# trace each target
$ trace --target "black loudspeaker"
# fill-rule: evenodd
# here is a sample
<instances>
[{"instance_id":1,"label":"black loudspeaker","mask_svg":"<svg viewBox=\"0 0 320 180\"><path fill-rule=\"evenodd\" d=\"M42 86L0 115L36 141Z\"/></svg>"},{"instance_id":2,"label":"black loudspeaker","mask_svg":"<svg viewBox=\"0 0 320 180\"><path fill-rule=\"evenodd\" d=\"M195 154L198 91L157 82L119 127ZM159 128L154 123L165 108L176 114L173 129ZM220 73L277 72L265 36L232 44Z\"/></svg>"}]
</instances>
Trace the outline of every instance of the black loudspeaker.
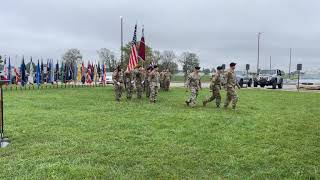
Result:
<instances>
[{"instance_id":1,"label":"black loudspeaker","mask_svg":"<svg viewBox=\"0 0 320 180\"><path fill-rule=\"evenodd\" d=\"M246 70L248 71L250 68L250 64L246 64Z\"/></svg>"},{"instance_id":2,"label":"black loudspeaker","mask_svg":"<svg viewBox=\"0 0 320 180\"><path fill-rule=\"evenodd\" d=\"M224 64L222 64L222 69L224 70L226 65Z\"/></svg>"},{"instance_id":3,"label":"black loudspeaker","mask_svg":"<svg viewBox=\"0 0 320 180\"><path fill-rule=\"evenodd\" d=\"M302 64L297 64L297 69L298 71L302 70Z\"/></svg>"}]
</instances>

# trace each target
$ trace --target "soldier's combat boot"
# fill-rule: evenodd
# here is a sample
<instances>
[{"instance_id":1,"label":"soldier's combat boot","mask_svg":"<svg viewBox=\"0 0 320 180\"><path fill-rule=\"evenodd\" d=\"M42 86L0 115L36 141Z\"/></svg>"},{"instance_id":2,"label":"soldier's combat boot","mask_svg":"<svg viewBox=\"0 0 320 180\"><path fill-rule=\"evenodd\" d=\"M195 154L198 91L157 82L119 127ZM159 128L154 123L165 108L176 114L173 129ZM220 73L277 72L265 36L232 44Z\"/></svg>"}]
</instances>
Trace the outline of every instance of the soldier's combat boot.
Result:
<instances>
[{"instance_id":1,"label":"soldier's combat boot","mask_svg":"<svg viewBox=\"0 0 320 180\"><path fill-rule=\"evenodd\" d=\"M188 107L190 103L190 102L186 100L185 102Z\"/></svg>"}]
</instances>

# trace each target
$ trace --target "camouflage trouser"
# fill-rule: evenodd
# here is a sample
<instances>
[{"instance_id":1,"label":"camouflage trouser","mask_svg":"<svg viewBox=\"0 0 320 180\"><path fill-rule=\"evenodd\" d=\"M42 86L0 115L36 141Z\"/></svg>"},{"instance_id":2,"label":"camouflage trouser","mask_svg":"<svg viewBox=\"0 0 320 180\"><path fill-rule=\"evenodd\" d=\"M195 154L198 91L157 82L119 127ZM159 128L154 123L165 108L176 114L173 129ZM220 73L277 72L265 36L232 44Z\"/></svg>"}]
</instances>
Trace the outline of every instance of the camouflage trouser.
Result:
<instances>
[{"instance_id":1,"label":"camouflage trouser","mask_svg":"<svg viewBox=\"0 0 320 180\"><path fill-rule=\"evenodd\" d=\"M136 88L137 96L138 99L141 99L143 90L143 88L141 84L136 84Z\"/></svg>"},{"instance_id":2,"label":"camouflage trouser","mask_svg":"<svg viewBox=\"0 0 320 180\"><path fill-rule=\"evenodd\" d=\"M188 100L186 101L189 102L190 106L195 106L198 94L198 88L192 87L189 89L191 90L191 94Z\"/></svg>"},{"instance_id":3,"label":"camouflage trouser","mask_svg":"<svg viewBox=\"0 0 320 180\"><path fill-rule=\"evenodd\" d=\"M146 97L149 98L150 96L150 88L149 83L145 81L145 87Z\"/></svg>"},{"instance_id":4,"label":"camouflage trouser","mask_svg":"<svg viewBox=\"0 0 320 180\"><path fill-rule=\"evenodd\" d=\"M167 91L169 90L170 84L170 80L165 80L164 83L164 90Z\"/></svg>"},{"instance_id":5,"label":"camouflage trouser","mask_svg":"<svg viewBox=\"0 0 320 180\"><path fill-rule=\"evenodd\" d=\"M116 84L114 84L115 98L116 101L120 101L120 100L122 93L123 88L123 84L121 83L120 85Z\"/></svg>"},{"instance_id":6,"label":"camouflage trouser","mask_svg":"<svg viewBox=\"0 0 320 180\"><path fill-rule=\"evenodd\" d=\"M151 84L150 87L150 102L156 102L157 98L156 100L157 97L158 91L158 86L154 85Z\"/></svg>"},{"instance_id":7,"label":"camouflage trouser","mask_svg":"<svg viewBox=\"0 0 320 180\"><path fill-rule=\"evenodd\" d=\"M232 102L232 108L235 108L238 100L237 94L234 87L227 87L226 91L227 91L226 99L224 105L225 108L229 106L227 105L231 104L229 103Z\"/></svg>"},{"instance_id":8,"label":"camouflage trouser","mask_svg":"<svg viewBox=\"0 0 320 180\"><path fill-rule=\"evenodd\" d=\"M127 99L131 99L132 97L133 86L131 84L127 84L126 87L126 95Z\"/></svg>"},{"instance_id":9,"label":"camouflage trouser","mask_svg":"<svg viewBox=\"0 0 320 180\"><path fill-rule=\"evenodd\" d=\"M160 80L160 88L163 89L164 89L164 80Z\"/></svg>"},{"instance_id":10,"label":"camouflage trouser","mask_svg":"<svg viewBox=\"0 0 320 180\"><path fill-rule=\"evenodd\" d=\"M213 88L212 91L212 96L208 98L204 101L204 103L208 103L211 102L216 99L216 106L220 106L221 102L221 100L220 89L218 88Z\"/></svg>"}]
</instances>

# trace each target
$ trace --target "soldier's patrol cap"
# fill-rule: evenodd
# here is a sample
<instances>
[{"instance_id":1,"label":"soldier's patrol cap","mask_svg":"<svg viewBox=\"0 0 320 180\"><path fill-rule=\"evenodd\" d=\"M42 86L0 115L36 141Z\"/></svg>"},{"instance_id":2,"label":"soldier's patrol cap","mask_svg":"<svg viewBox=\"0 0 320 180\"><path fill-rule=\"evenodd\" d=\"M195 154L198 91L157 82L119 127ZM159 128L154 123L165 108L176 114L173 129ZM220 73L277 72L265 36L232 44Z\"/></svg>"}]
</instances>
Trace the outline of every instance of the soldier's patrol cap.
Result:
<instances>
[{"instance_id":1,"label":"soldier's patrol cap","mask_svg":"<svg viewBox=\"0 0 320 180\"><path fill-rule=\"evenodd\" d=\"M232 62L230 63L230 67L236 66L236 63Z\"/></svg>"},{"instance_id":2,"label":"soldier's patrol cap","mask_svg":"<svg viewBox=\"0 0 320 180\"><path fill-rule=\"evenodd\" d=\"M224 68L222 66L218 66L217 69L218 70L222 70Z\"/></svg>"},{"instance_id":3,"label":"soldier's patrol cap","mask_svg":"<svg viewBox=\"0 0 320 180\"><path fill-rule=\"evenodd\" d=\"M199 70L201 68L199 66L195 66L195 69Z\"/></svg>"}]
</instances>

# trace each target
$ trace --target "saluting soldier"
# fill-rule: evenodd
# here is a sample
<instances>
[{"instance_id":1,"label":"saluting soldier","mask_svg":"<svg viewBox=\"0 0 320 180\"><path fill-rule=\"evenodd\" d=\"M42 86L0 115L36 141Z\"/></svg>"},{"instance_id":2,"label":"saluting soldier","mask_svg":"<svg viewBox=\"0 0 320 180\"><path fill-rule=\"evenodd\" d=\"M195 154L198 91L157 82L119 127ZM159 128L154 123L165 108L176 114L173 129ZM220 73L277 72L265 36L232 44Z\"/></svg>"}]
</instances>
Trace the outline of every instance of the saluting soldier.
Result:
<instances>
[{"instance_id":1,"label":"saluting soldier","mask_svg":"<svg viewBox=\"0 0 320 180\"><path fill-rule=\"evenodd\" d=\"M189 74L187 78L186 86L187 90L189 88L191 92L191 94L189 98L185 101L188 107L189 106L194 107L196 105L196 101L198 94L199 89L201 89L201 80L199 72L200 72L200 67L198 66L196 66L191 74Z\"/></svg>"},{"instance_id":2,"label":"saluting soldier","mask_svg":"<svg viewBox=\"0 0 320 180\"><path fill-rule=\"evenodd\" d=\"M114 85L115 96L115 100L117 101L121 101L120 100L122 94L123 86L123 78L121 69L119 65L118 65L116 69L113 73L112 77Z\"/></svg>"},{"instance_id":3,"label":"saluting soldier","mask_svg":"<svg viewBox=\"0 0 320 180\"><path fill-rule=\"evenodd\" d=\"M143 90L143 82L142 78L143 80L143 75L141 70L141 66L139 65L137 65L134 70L133 73L134 81L136 89L137 94L137 98L140 99L141 99Z\"/></svg>"},{"instance_id":4,"label":"saluting soldier","mask_svg":"<svg viewBox=\"0 0 320 180\"><path fill-rule=\"evenodd\" d=\"M132 97L133 86L132 75L131 71L127 70L126 72L125 70L124 80L126 92L126 95L127 99L131 99Z\"/></svg>"},{"instance_id":5,"label":"saluting soldier","mask_svg":"<svg viewBox=\"0 0 320 180\"><path fill-rule=\"evenodd\" d=\"M223 67L219 66L217 67L217 71L213 76L211 80L210 86L210 90L212 93L211 97L210 97L203 101L203 106L206 106L206 104L213 101L214 100L216 100L216 107L219 108L221 103L221 96L220 92L221 86L221 78L222 68Z\"/></svg>"},{"instance_id":6,"label":"saluting soldier","mask_svg":"<svg viewBox=\"0 0 320 180\"><path fill-rule=\"evenodd\" d=\"M227 108L231 101L232 103L232 109L234 109L235 110L238 99L237 92L236 94L235 86L237 86L240 90L240 87L236 80L236 77L234 72L236 64L237 63L232 62L231 64L230 62L230 67L226 72L225 74L226 88L227 93L225 102L224 107L225 108Z\"/></svg>"},{"instance_id":7,"label":"saluting soldier","mask_svg":"<svg viewBox=\"0 0 320 180\"><path fill-rule=\"evenodd\" d=\"M156 65L154 65L151 72L150 72L149 76L150 92L150 102L155 103L157 99L159 83L160 75L158 71L158 66Z\"/></svg>"}]
</instances>

